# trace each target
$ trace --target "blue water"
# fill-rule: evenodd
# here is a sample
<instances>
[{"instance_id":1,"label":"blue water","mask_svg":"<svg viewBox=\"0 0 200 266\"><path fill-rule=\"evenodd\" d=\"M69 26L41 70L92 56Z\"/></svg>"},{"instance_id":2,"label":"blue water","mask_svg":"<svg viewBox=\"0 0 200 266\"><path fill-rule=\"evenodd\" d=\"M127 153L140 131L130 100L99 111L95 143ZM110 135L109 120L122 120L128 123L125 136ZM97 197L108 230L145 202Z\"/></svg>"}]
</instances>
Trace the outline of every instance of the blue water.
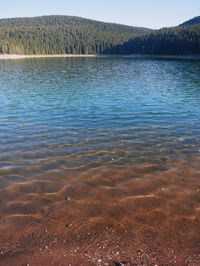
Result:
<instances>
[{"instance_id":1,"label":"blue water","mask_svg":"<svg viewBox=\"0 0 200 266\"><path fill-rule=\"evenodd\" d=\"M0 61L0 169L1 183L34 178L47 177L54 170L62 172L81 171L104 166L111 166L124 167L140 163L155 162L165 162L169 160L177 160L194 156L200 152L200 61L168 60L149 60L125 58L44 58L40 59L13 60Z\"/></svg>"},{"instance_id":2,"label":"blue water","mask_svg":"<svg viewBox=\"0 0 200 266\"><path fill-rule=\"evenodd\" d=\"M76 259L88 260L90 265L109 265L124 261L142 264L146 263L163 265L162 261L170 264L199 263L200 200L199 196L200 154L200 61L148 59L138 59L122 57L89 57L87 58L52 58L9 60L0 60L0 260L8 258L8 263L36 264L40 259L46 263L63 264L58 260L63 258L64 263L75 263ZM164 260L158 261L159 255Z\"/></svg>"}]
</instances>

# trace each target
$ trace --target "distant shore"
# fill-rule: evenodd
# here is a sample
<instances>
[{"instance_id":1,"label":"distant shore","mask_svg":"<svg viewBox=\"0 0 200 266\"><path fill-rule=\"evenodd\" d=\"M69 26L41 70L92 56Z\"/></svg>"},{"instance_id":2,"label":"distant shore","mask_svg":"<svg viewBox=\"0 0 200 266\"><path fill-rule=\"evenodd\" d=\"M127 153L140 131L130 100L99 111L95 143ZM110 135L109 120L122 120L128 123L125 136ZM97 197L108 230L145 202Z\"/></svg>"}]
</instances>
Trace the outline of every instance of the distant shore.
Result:
<instances>
[{"instance_id":1,"label":"distant shore","mask_svg":"<svg viewBox=\"0 0 200 266\"><path fill-rule=\"evenodd\" d=\"M100 54L90 54L86 55L82 54L63 54L43 55L26 55L8 54L0 54L0 60L3 59L5 60L10 59L20 59L39 58L53 58L60 57L58 58L73 57L115 57L134 58L148 58L167 59L174 59L193 60L200 60L200 55L144 55L140 54L120 55L114 55L108 54L104 55Z\"/></svg>"},{"instance_id":2,"label":"distant shore","mask_svg":"<svg viewBox=\"0 0 200 266\"><path fill-rule=\"evenodd\" d=\"M88 55L76 54L77 55L71 54L62 54L46 55L25 55L9 54L0 54L0 59L18 59L35 58L40 58L57 57L94 57L103 56L101 55L92 54Z\"/></svg>"},{"instance_id":3,"label":"distant shore","mask_svg":"<svg viewBox=\"0 0 200 266\"><path fill-rule=\"evenodd\" d=\"M151 55L143 54L145 55L141 54L132 54L128 55L124 55L124 57L129 58L150 58L167 59L176 59L193 60L200 60L200 55Z\"/></svg>"}]
</instances>

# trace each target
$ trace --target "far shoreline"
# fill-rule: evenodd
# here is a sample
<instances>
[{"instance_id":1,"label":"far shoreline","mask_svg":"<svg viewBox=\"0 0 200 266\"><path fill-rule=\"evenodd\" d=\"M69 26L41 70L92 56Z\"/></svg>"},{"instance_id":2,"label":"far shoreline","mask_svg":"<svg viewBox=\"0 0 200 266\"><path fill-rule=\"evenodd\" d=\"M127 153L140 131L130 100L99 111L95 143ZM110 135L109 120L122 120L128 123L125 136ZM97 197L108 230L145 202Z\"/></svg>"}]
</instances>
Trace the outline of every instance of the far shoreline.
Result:
<instances>
[{"instance_id":1,"label":"far shoreline","mask_svg":"<svg viewBox=\"0 0 200 266\"><path fill-rule=\"evenodd\" d=\"M59 54L43 55L25 55L9 54L0 54L0 59L5 59L3 60L12 59L18 59L39 58L47 58L62 57L60 58L65 57L98 57L103 55L91 54L86 55L80 54Z\"/></svg>"},{"instance_id":2,"label":"far shoreline","mask_svg":"<svg viewBox=\"0 0 200 266\"><path fill-rule=\"evenodd\" d=\"M123 55L124 57L129 58L136 58L153 59L174 59L191 60L200 60L200 55L162 55L150 54L152 55L144 54L132 54L128 55Z\"/></svg>"},{"instance_id":3,"label":"far shoreline","mask_svg":"<svg viewBox=\"0 0 200 266\"><path fill-rule=\"evenodd\" d=\"M4 60L22 59L41 58L58 58L83 57L119 57L126 58L145 59L172 59L191 60L200 60L200 55L158 55L138 54L131 54L127 55L123 54L59 54L39 55L41 54L35 55L28 55L8 54L0 54L0 61L1 59Z\"/></svg>"}]
</instances>

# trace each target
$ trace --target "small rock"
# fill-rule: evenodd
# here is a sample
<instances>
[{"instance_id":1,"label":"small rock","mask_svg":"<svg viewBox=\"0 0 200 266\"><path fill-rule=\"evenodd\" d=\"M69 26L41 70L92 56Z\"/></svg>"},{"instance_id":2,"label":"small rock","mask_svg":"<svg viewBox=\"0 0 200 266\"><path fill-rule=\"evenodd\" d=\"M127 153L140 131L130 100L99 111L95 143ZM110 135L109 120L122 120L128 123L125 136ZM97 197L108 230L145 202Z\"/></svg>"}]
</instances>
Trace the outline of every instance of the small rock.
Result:
<instances>
[{"instance_id":1,"label":"small rock","mask_svg":"<svg viewBox=\"0 0 200 266\"><path fill-rule=\"evenodd\" d=\"M65 199L66 201L70 201L70 197L66 196Z\"/></svg>"},{"instance_id":2,"label":"small rock","mask_svg":"<svg viewBox=\"0 0 200 266\"><path fill-rule=\"evenodd\" d=\"M115 266L122 266L129 265L129 263L125 261L124 261L120 263L118 262L114 262Z\"/></svg>"}]
</instances>

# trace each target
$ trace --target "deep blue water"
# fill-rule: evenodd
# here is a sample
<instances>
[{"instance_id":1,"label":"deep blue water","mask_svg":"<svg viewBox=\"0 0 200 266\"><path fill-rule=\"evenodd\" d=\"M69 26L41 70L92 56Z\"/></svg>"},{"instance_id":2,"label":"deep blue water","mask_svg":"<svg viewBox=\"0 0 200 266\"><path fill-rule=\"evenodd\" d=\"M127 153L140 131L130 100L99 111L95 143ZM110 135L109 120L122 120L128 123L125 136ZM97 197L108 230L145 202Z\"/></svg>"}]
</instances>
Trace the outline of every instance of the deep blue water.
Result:
<instances>
[{"instance_id":1,"label":"deep blue water","mask_svg":"<svg viewBox=\"0 0 200 266\"><path fill-rule=\"evenodd\" d=\"M1 183L14 180L24 180L29 177L37 178L46 177L53 171L57 170L62 172L87 170L93 168L104 166L117 166L124 167L140 163L159 162L189 158L200 152L200 61L168 60L149 60L125 58L43 58L39 59L13 60L0 61L0 169Z\"/></svg>"}]
</instances>

